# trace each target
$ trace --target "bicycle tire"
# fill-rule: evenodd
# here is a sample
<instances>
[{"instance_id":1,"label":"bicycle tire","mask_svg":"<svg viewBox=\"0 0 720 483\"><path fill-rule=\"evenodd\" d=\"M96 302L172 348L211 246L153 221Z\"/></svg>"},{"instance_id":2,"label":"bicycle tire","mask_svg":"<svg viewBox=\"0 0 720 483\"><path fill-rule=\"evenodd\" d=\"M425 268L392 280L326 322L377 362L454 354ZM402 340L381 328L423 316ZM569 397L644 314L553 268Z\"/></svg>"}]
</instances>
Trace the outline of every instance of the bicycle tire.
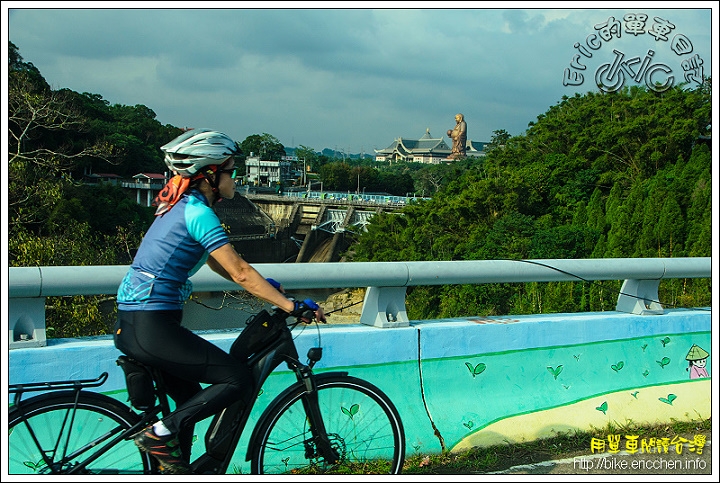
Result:
<instances>
[{"instance_id":1,"label":"bicycle tire","mask_svg":"<svg viewBox=\"0 0 720 483\"><path fill-rule=\"evenodd\" d=\"M316 379L319 406L326 429L333 446L341 457L340 462L326 462L317 453L317 449L313 443L302 399L306 392L304 385L297 383L284 391L265 410L258 423L250 443L251 473L256 474L400 474L405 456L405 438L403 425L398 412L391 400L379 389L368 381L345 375L318 375Z\"/></svg>"},{"instance_id":2,"label":"bicycle tire","mask_svg":"<svg viewBox=\"0 0 720 483\"><path fill-rule=\"evenodd\" d=\"M139 422L141 418L127 406L108 396L92 392L81 392L76 402L76 391L55 391L29 398L21 403L21 408L13 407L8 413L9 431L8 442L9 474L66 474L77 470L81 474L144 474L156 472L156 465L147 454L139 450L132 439L124 439L110 448L80 471L77 467L79 461L83 461L99 448L109 437L129 429ZM43 459L42 450L46 453L49 463Z\"/></svg>"}]
</instances>

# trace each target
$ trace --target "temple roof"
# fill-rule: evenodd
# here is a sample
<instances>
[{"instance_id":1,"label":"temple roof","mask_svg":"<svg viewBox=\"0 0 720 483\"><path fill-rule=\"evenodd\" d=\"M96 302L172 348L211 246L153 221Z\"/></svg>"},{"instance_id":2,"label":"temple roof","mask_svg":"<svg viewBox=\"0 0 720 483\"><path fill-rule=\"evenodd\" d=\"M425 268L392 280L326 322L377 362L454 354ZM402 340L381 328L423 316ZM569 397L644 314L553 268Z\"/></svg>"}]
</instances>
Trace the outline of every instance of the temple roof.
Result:
<instances>
[{"instance_id":1,"label":"temple roof","mask_svg":"<svg viewBox=\"0 0 720 483\"><path fill-rule=\"evenodd\" d=\"M405 156L416 154L435 154L445 156L451 153L451 149L442 138L433 138L428 128L423 136L419 139L405 139L401 137L396 139L391 145L386 148L374 151L378 154L391 154L397 151Z\"/></svg>"}]
</instances>

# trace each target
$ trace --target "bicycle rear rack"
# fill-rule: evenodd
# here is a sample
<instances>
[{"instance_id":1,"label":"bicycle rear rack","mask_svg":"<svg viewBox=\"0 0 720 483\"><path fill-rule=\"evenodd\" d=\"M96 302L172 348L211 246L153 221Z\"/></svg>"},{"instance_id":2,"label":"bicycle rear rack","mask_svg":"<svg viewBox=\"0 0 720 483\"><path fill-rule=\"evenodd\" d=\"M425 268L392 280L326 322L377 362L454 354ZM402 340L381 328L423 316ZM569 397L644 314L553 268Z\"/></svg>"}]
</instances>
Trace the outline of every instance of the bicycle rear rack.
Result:
<instances>
[{"instance_id":1,"label":"bicycle rear rack","mask_svg":"<svg viewBox=\"0 0 720 483\"><path fill-rule=\"evenodd\" d=\"M18 384L10 385L8 392L15 395L15 405L18 405L23 393L28 392L49 391L73 389L78 391L84 388L97 387L105 383L108 377L108 372L103 372L100 376L94 379L41 382L36 383Z\"/></svg>"}]
</instances>

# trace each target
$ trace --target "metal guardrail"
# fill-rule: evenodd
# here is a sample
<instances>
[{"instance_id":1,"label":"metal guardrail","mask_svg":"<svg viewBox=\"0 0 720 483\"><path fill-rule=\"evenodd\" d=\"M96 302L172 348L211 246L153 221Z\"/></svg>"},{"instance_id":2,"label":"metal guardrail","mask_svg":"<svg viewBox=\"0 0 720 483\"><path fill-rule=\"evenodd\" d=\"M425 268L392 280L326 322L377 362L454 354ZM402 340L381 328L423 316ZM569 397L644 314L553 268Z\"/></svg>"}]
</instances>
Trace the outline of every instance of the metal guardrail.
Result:
<instances>
[{"instance_id":1,"label":"metal guardrail","mask_svg":"<svg viewBox=\"0 0 720 483\"><path fill-rule=\"evenodd\" d=\"M711 278L711 257L690 257L684 258L550 259L520 260L436 261L275 264L253 264L263 276L281 280L286 290L367 287L360 322L377 327L395 327L410 325L405 308L406 288L410 286L436 285L611 280L624 280L616 306L617 311L645 315L663 314L663 309L658 300L658 287L661 280L677 278ZM45 345L44 298L50 296L91 295L114 294L129 266L105 266L11 267L9 271L9 313L10 345L17 343ZM192 278L195 293L241 289L238 285L223 278L204 265Z\"/></svg>"}]
</instances>

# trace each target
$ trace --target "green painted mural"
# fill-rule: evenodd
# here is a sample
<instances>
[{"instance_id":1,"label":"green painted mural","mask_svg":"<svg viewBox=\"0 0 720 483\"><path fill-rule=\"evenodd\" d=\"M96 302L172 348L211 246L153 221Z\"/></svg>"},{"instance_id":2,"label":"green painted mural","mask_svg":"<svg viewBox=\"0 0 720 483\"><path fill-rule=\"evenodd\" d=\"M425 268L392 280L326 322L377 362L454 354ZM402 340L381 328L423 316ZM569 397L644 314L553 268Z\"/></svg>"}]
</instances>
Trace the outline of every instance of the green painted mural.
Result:
<instances>
[{"instance_id":1,"label":"green painted mural","mask_svg":"<svg viewBox=\"0 0 720 483\"><path fill-rule=\"evenodd\" d=\"M662 315L645 316L613 312L602 314L549 314L500 318L463 318L412 322L409 327L377 329L359 325L329 326L297 335L299 354L303 354L321 338L325 354L315 371L344 371L378 385L397 406L405 428L407 455L459 451L473 447L535 440L570 431L630 427L640 424L708 419L711 414L712 336L710 310L668 310ZM13 367L45 374L57 369L60 360L67 362L62 369L77 372L78 377L95 375L103 365L99 363L88 368L87 360L105 361L114 378L105 392L124 402L127 398L124 383L114 364L117 353L110 341L98 340L89 343L80 341L41 350L11 350ZM288 371L279 371L271 375L261 390L247 426L252 427L270 401L295 379ZM233 472L249 472L245 457L249 435L243 434L232 464ZM363 407L355 401L345 401L336 410L347 418L362 417ZM220 332L207 335L222 348L228 349L237 334ZM207 424L197 424L193 454L202 454Z\"/></svg>"},{"instance_id":2,"label":"green painted mural","mask_svg":"<svg viewBox=\"0 0 720 483\"><path fill-rule=\"evenodd\" d=\"M706 419L711 415L710 378L691 376L686 355L703 354L698 349L711 346L710 331L690 334L674 334L581 344L478 354L470 356L422 360L420 370L417 361L351 367L352 374L380 384L402 410L409 453L440 451L440 437L447 450L459 451L473 447L525 441L554 436L561 432L605 428L610 424L620 427L674 420ZM255 420L268 402L293 379L289 374L278 373L269 379L259 396L261 401L250 420ZM407 382L418 378L419 369L422 373L424 393ZM360 408L337 408L351 415ZM436 426L439 435L434 436L430 421ZM244 455L237 454L238 464L244 463ZM204 434L204 426L198 426L198 434ZM203 445L199 437L195 444Z\"/></svg>"}]
</instances>

